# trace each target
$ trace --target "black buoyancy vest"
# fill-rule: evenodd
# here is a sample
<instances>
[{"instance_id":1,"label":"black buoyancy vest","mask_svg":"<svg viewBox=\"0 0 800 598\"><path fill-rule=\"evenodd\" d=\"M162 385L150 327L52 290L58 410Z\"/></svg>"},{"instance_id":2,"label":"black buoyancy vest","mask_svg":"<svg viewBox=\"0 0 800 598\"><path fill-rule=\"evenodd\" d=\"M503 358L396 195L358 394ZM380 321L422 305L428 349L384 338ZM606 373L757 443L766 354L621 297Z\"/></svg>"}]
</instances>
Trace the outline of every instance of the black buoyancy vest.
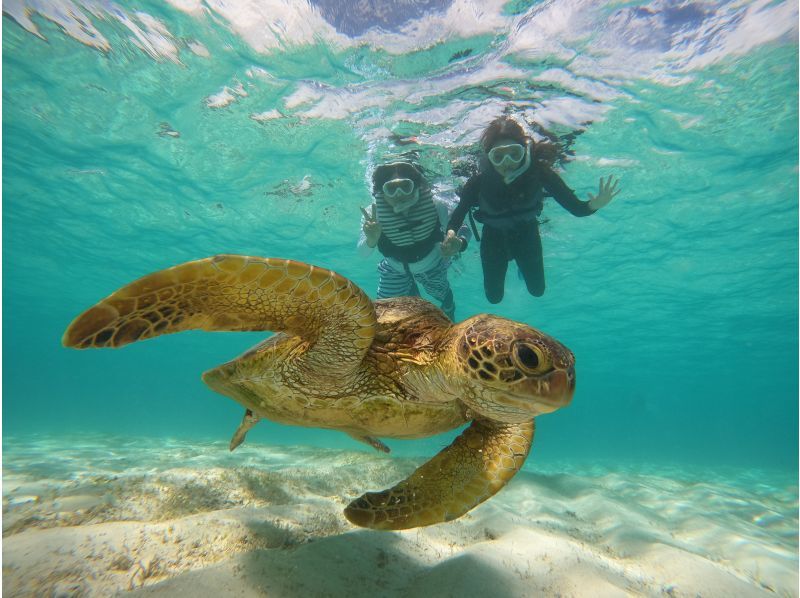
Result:
<instances>
[{"instance_id":1,"label":"black buoyancy vest","mask_svg":"<svg viewBox=\"0 0 800 598\"><path fill-rule=\"evenodd\" d=\"M487 226L494 228L507 230L535 221L540 214L542 209L544 195L541 183L535 173L535 167L533 163L529 169L510 185L505 185L501 177L491 167L481 174L478 202L478 209L475 213L475 219Z\"/></svg>"},{"instance_id":2,"label":"black buoyancy vest","mask_svg":"<svg viewBox=\"0 0 800 598\"><path fill-rule=\"evenodd\" d=\"M397 214L379 193L376 197L376 215L382 229L377 246L384 256L396 259L404 263L414 263L428 255L435 245L443 240L444 236L436 207L433 202L430 190L421 190L418 202L405 214Z\"/></svg>"}]
</instances>

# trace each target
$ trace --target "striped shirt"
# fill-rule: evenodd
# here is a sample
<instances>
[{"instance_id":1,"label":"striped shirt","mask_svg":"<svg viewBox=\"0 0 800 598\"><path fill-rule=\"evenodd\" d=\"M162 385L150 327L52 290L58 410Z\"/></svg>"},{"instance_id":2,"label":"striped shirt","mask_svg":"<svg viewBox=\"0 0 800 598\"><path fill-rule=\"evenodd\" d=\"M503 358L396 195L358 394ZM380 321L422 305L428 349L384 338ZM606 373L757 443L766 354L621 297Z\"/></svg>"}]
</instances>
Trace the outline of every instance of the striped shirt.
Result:
<instances>
[{"instance_id":1,"label":"striped shirt","mask_svg":"<svg viewBox=\"0 0 800 598\"><path fill-rule=\"evenodd\" d=\"M409 246L426 238L431 234L434 226L439 227L444 231L449 217L450 208L445 201L433 197L429 188L420 191L420 199L416 204L410 207L407 214L396 214L383 198L382 193L376 194L376 216L381 225L383 233L394 243L399 246ZM409 265L411 272L425 272L436 266L442 258L440 243L436 243L429 253L420 260ZM361 256L366 257L370 255L374 248L367 245L363 227L365 220L362 215L358 251ZM402 262L390 257L385 258L394 269L402 271L404 267ZM467 239L471 238L471 233L466 225L462 225L457 234Z\"/></svg>"},{"instance_id":2,"label":"striped shirt","mask_svg":"<svg viewBox=\"0 0 800 598\"><path fill-rule=\"evenodd\" d=\"M441 223L429 188L420 189L418 202L403 213L396 213L392 207L385 199L382 193L376 194L376 211L377 219L381 226L382 234L386 236L391 243L399 247L408 247L427 239L435 229L441 229Z\"/></svg>"}]
</instances>

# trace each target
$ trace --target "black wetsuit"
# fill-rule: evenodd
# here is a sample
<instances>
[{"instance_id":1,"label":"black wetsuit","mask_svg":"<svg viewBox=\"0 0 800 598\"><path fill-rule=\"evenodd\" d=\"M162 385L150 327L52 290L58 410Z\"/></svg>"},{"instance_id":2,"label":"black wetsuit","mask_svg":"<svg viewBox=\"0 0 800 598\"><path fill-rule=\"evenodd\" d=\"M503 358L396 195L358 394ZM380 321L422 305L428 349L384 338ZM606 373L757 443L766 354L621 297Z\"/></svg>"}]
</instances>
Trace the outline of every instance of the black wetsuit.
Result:
<instances>
[{"instance_id":1,"label":"black wetsuit","mask_svg":"<svg viewBox=\"0 0 800 598\"><path fill-rule=\"evenodd\" d=\"M537 217L541 211L544 194L552 195L560 205L576 216L587 216L594 213L587 202L581 201L556 173L545 163L533 161L528 169L509 185L505 184L502 178L484 158L481 167L481 171L470 178L459 192L460 202L452 214L448 224L448 230L458 230L469 210L476 206L475 218L483 224L481 243L481 256L486 297L492 303L498 303L503 299L505 278L509 260L515 260L532 295L540 296L544 293L545 285L542 249Z\"/></svg>"}]
</instances>

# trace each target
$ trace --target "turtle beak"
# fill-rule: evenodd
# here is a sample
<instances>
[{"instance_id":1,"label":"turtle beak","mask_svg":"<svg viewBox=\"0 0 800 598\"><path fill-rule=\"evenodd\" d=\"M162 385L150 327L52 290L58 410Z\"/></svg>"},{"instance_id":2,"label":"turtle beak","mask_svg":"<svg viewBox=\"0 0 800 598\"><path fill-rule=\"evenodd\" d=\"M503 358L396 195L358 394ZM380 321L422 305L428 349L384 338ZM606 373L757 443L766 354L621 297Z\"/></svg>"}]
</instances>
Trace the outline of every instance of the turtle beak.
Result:
<instances>
[{"instance_id":1,"label":"turtle beak","mask_svg":"<svg viewBox=\"0 0 800 598\"><path fill-rule=\"evenodd\" d=\"M571 402L574 394L576 380L574 367L570 367L566 369L556 369L547 376L547 384L549 388L549 392L547 396L542 396L542 400L546 403L552 405L552 409L544 412L550 412L560 408L568 406Z\"/></svg>"},{"instance_id":2,"label":"turtle beak","mask_svg":"<svg viewBox=\"0 0 800 598\"><path fill-rule=\"evenodd\" d=\"M520 407L522 411L529 412L534 416L552 412L567 406L571 403L575 388L575 368L571 366L565 369L555 369L541 376L529 378L522 383L518 390L523 391L511 400Z\"/></svg>"}]
</instances>

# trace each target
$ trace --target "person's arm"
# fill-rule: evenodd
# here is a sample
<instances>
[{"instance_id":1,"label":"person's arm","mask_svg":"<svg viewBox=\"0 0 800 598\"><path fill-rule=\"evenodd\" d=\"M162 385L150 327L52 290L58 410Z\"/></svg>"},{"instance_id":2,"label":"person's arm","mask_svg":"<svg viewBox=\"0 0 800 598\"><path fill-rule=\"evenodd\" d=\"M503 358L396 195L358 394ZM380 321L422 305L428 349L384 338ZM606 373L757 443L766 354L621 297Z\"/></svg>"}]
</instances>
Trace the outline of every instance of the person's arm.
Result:
<instances>
[{"instance_id":1,"label":"person's arm","mask_svg":"<svg viewBox=\"0 0 800 598\"><path fill-rule=\"evenodd\" d=\"M357 245L358 254L362 257L367 257L373 253L374 247L369 246L367 243L367 238L365 233L363 229L363 225L365 220L362 216L361 222L361 226L359 239Z\"/></svg>"},{"instance_id":2,"label":"person's arm","mask_svg":"<svg viewBox=\"0 0 800 598\"><path fill-rule=\"evenodd\" d=\"M560 177L547 166L541 165L540 170L541 179L545 189L566 209L576 216L586 216L594 213L608 204L620 191L617 187L619 180L612 175L605 179L600 177L598 195L588 194L589 200L585 202L578 199L574 192L564 182Z\"/></svg>"},{"instance_id":3,"label":"person's arm","mask_svg":"<svg viewBox=\"0 0 800 598\"><path fill-rule=\"evenodd\" d=\"M467 223L462 223L456 234L457 238L461 239L462 243L460 250L462 252L466 249L468 244L472 237L472 231ZM440 218L442 225L446 227L450 222L452 212L449 212L449 205L442 203L442 207L444 210L443 214L440 213ZM449 231L454 229L445 229Z\"/></svg>"},{"instance_id":4,"label":"person's arm","mask_svg":"<svg viewBox=\"0 0 800 598\"><path fill-rule=\"evenodd\" d=\"M368 257L372 252L377 243L377 239L380 235L380 226L377 222L375 211L376 205L373 203L371 207L371 214L361 207L362 216L360 224L360 234L357 246L358 252L361 257ZM371 235L367 236L367 230L371 230Z\"/></svg>"},{"instance_id":5,"label":"person's arm","mask_svg":"<svg viewBox=\"0 0 800 598\"><path fill-rule=\"evenodd\" d=\"M479 184L479 175L473 175L467 182L459 193L460 201L450 216L447 226L447 230L459 230L462 226L469 209L477 203Z\"/></svg>"},{"instance_id":6,"label":"person's arm","mask_svg":"<svg viewBox=\"0 0 800 598\"><path fill-rule=\"evenodd\" d=\"M466 224L462 224L457 234L451 229L446 229L445 237L442 243L442 254L446 257L450 257L466 250L471 234L469 228ZM438 200L433 200L436 207L440 223L445 228L449 222L449 207L444 201Z\"/></svg>"},{"instance_id":7,"label":"person's arm","mask_svg":"<svg viewBox=\"0 0 800 598\"><path fill-rule=\"evenodd\" d=\"M539 169L540 179L545 190L556 199L559 204L574 215L579 217L586 216L593 214L596 210L592 208L589 201L583 201L578 198L572 189L568 187L558 174L555 173L549 166L539 165Z\"/></svg>"}]
</instances>

